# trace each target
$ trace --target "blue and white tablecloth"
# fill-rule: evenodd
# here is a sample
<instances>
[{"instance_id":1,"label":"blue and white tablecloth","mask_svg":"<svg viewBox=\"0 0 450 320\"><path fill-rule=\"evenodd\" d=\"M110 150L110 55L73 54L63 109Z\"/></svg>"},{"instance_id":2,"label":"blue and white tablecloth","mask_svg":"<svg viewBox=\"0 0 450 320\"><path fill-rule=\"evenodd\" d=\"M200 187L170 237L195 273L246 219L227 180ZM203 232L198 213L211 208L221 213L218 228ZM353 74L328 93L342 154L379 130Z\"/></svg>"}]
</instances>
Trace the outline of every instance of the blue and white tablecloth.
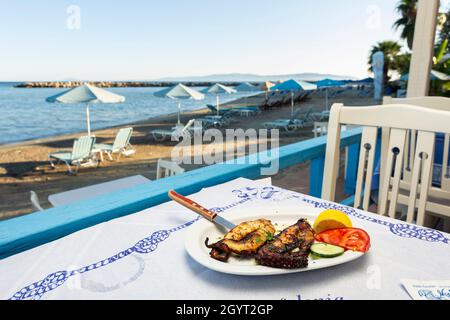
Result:
<instances>
[{"instance_id":1,"label":"blue and white tablecloth","mask_svg":"<svg viewBox=\"0 0 450 320\"><path fill-rule=\"evenodd\" d=\"M261 278L227 275L211 271L193 261L187 254L184 248L183 236L186 229L198 220L198 216L177 204L170 202L124 217L103 223L19 254L0 260L0 297L4 299L411 299L401 284L401 279L434 280L450 279L450 235L335 204L272 186L269 180L252 181L245 179L239 179L207 189L189 197L223 215L236 209L266 206L295 205L316 212L332 207L338 207L348 213L353 221L368 231L372 239L371 252L358 260L331 268L307 272Z\"/></svg>"}]
</instances>

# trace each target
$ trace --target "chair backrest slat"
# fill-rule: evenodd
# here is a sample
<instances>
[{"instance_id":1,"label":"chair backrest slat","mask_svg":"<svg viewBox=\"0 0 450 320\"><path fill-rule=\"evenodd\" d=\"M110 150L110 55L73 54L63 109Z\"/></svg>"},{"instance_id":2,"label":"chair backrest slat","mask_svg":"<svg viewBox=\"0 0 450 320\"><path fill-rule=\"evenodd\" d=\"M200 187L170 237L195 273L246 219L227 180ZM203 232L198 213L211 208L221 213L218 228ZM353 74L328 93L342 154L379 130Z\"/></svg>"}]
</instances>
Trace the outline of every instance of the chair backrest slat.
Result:
<instances>
[{"instance_id":1,"label":"chair backrest slat","mask_svg":"<svg viewBox=\"0 0 450 320\"><path fill-rule=\"evenodd\" d=\"M374 161L377 135L378 127L364 127L362 133L359 162L355 194L355 201L354 206L366 210L368 210L370 199L370 191L372 182L372 178L374 166ZM362 193L364 193L363 200L361 204Z\"/></svg>"},{"instance_id":2,"label":"chair backrest slat","mask_svg":"<svg viewBox=\"0 0 450 320\"><path fill-rule=\"evenodd\" d=\"M446 133L448 134L445 134L444 142L443 155L442 167L441 176L441 187L443 190L450 191L450 165L449 161L450 145L450 134Z\"/></svg>"},{"instance_id":3,"label":"chair backrest slat","mask_svg":"<svg viewBox=\"0 0 450 320\"><path fill-rule=\"evenodd\" d=\"M74 143L72 152L71 157L72 160L85 159L90 157L93 146L95 142L95 137L86 136L82 136L75 140Z\"/></svg>"},{"instance_id":4,"label":"chair backrest slat","mask_svg":"<svg viewBox=\"0 0 450 320\"><path fill-rule=\"evenodd\" d=\"M407 222L412 223L414 218L416 208L417 206L417 224L424 225L424 215L426 207L427 196L428 190L431 185L432 167L434 156L435 134L431 132L419 132L418 136L415 156L412 173L411 184L411 189L408 204ZM416 207L418 188L419 190L419 202Z\"/></svg>"},{"instance_id":5,"label":"chair backrest slat","mask_svg":"<svg viewBox=\"0 0 450 320\"><path fill-rule=\"evenodd\" d=\"M400 187L400 182L402 174L403 157L407 130L403 129L391 129L387 161L384 174L386 178L383 182L383 191L380 198L380 208L379 213L385 215L386 213L386 206L389 199L390 203L388 213L390 217L395 218L395 215L398 198ZM392 187L390 198L388 197L389 185L390 183ZM393 172L393 178L390 177Z\"/></svg>"},{"instance_id":6,"label":"chair backrest slat","mask_svg":"<svg viewBox=\"0 0 450 320\"><path fill-rule=\"evenodd\" d=\"M130 140L133 130L131 127L127 127L129 128L124 128L120 129L116 136L116 137L113 144L113 150L120 150L125 148L128 144Z\"/></svg>"}]
</instances>

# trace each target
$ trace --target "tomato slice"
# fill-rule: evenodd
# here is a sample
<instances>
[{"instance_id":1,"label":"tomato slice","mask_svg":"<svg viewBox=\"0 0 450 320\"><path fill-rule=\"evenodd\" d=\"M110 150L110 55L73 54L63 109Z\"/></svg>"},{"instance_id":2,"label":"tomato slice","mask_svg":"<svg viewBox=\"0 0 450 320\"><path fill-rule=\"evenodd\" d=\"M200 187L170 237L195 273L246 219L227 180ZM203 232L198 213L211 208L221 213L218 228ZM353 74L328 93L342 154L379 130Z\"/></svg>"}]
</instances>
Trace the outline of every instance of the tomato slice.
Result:
<instances>
[{"instance_id":1,"label":"tomato slice","mask_svg":"<svg viewBox=\"0 0 450 320\"><path fill-rule=\"evenodd\" d=\"M367 252L370 247L370 237L367 232L361 229L357 228L342 228L336 229L328 230L316 235L316 240L326 243L342 247L348 250L363 252Z\"/></svg>"}]
</instances>

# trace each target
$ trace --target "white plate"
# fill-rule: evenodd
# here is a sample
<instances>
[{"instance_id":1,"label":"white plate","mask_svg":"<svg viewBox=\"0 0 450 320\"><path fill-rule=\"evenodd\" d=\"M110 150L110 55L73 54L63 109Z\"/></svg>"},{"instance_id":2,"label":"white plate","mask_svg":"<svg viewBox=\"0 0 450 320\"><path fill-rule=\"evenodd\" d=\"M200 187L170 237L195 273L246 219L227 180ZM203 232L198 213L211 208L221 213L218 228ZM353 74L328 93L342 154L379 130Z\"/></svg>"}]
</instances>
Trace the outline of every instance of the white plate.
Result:
<instances>
[{"instance_id":1,"label":"white plate","mask_svg":"<svg viewBox=\"0 0 450 320\"><path fill-rule=\"evenodd\" d=\"M291 269L280 269L257 265L254 258L240 258L231 256L227 263L221 262L211 258L209 255L210 250L205 245L205 240L208 236L211 244L221 239L226 231L212 223L203 219L201 219L187 230L185 237L185 247L189 255L196 261L207 268L220 272L229 274L253 276L260 276L284 274L302 272L329 267L346 263L361 257L365 254L359 252L347 251L342 255L334 258L325 258L314 260L310 258L307 268ZM276 229L281 230L295 223L301 218L306 218L311 225L312 225L319 212L313 208L308 210L303 207L286 207L280 208L260 207L262 208L241 209L223 214L224 218L236 224L246 221L264 218L272 221L273 224L277 223Z\"/></svg>"}]
</instances>

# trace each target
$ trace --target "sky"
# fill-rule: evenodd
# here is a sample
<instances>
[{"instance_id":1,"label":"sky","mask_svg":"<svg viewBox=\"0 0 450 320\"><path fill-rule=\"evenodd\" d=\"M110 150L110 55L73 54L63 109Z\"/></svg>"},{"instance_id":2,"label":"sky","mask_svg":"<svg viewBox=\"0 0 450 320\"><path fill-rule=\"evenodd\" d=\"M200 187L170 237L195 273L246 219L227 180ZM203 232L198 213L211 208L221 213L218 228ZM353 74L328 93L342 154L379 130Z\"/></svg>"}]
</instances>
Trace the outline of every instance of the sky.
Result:
<instances>
[{"instance_id":1,"label":"sky","mask_svg":"<svg viewBox=\"0 0 450 320\"><path fill-rule=\"evenodd\" d=\"M188 76L229 73L282 74L309 72L354 76L360 78L368 76L366 63L370 47L379 40L399 40L399 34L391 27L397 16L394 9L397 1L393 0L212 0L135 0L131 1L91 0L38 0L34 1L18 0L0 0L0 81L34 81L76 79L89 80L151 80L165 77Z\"/></svg>"}]
</instances>

